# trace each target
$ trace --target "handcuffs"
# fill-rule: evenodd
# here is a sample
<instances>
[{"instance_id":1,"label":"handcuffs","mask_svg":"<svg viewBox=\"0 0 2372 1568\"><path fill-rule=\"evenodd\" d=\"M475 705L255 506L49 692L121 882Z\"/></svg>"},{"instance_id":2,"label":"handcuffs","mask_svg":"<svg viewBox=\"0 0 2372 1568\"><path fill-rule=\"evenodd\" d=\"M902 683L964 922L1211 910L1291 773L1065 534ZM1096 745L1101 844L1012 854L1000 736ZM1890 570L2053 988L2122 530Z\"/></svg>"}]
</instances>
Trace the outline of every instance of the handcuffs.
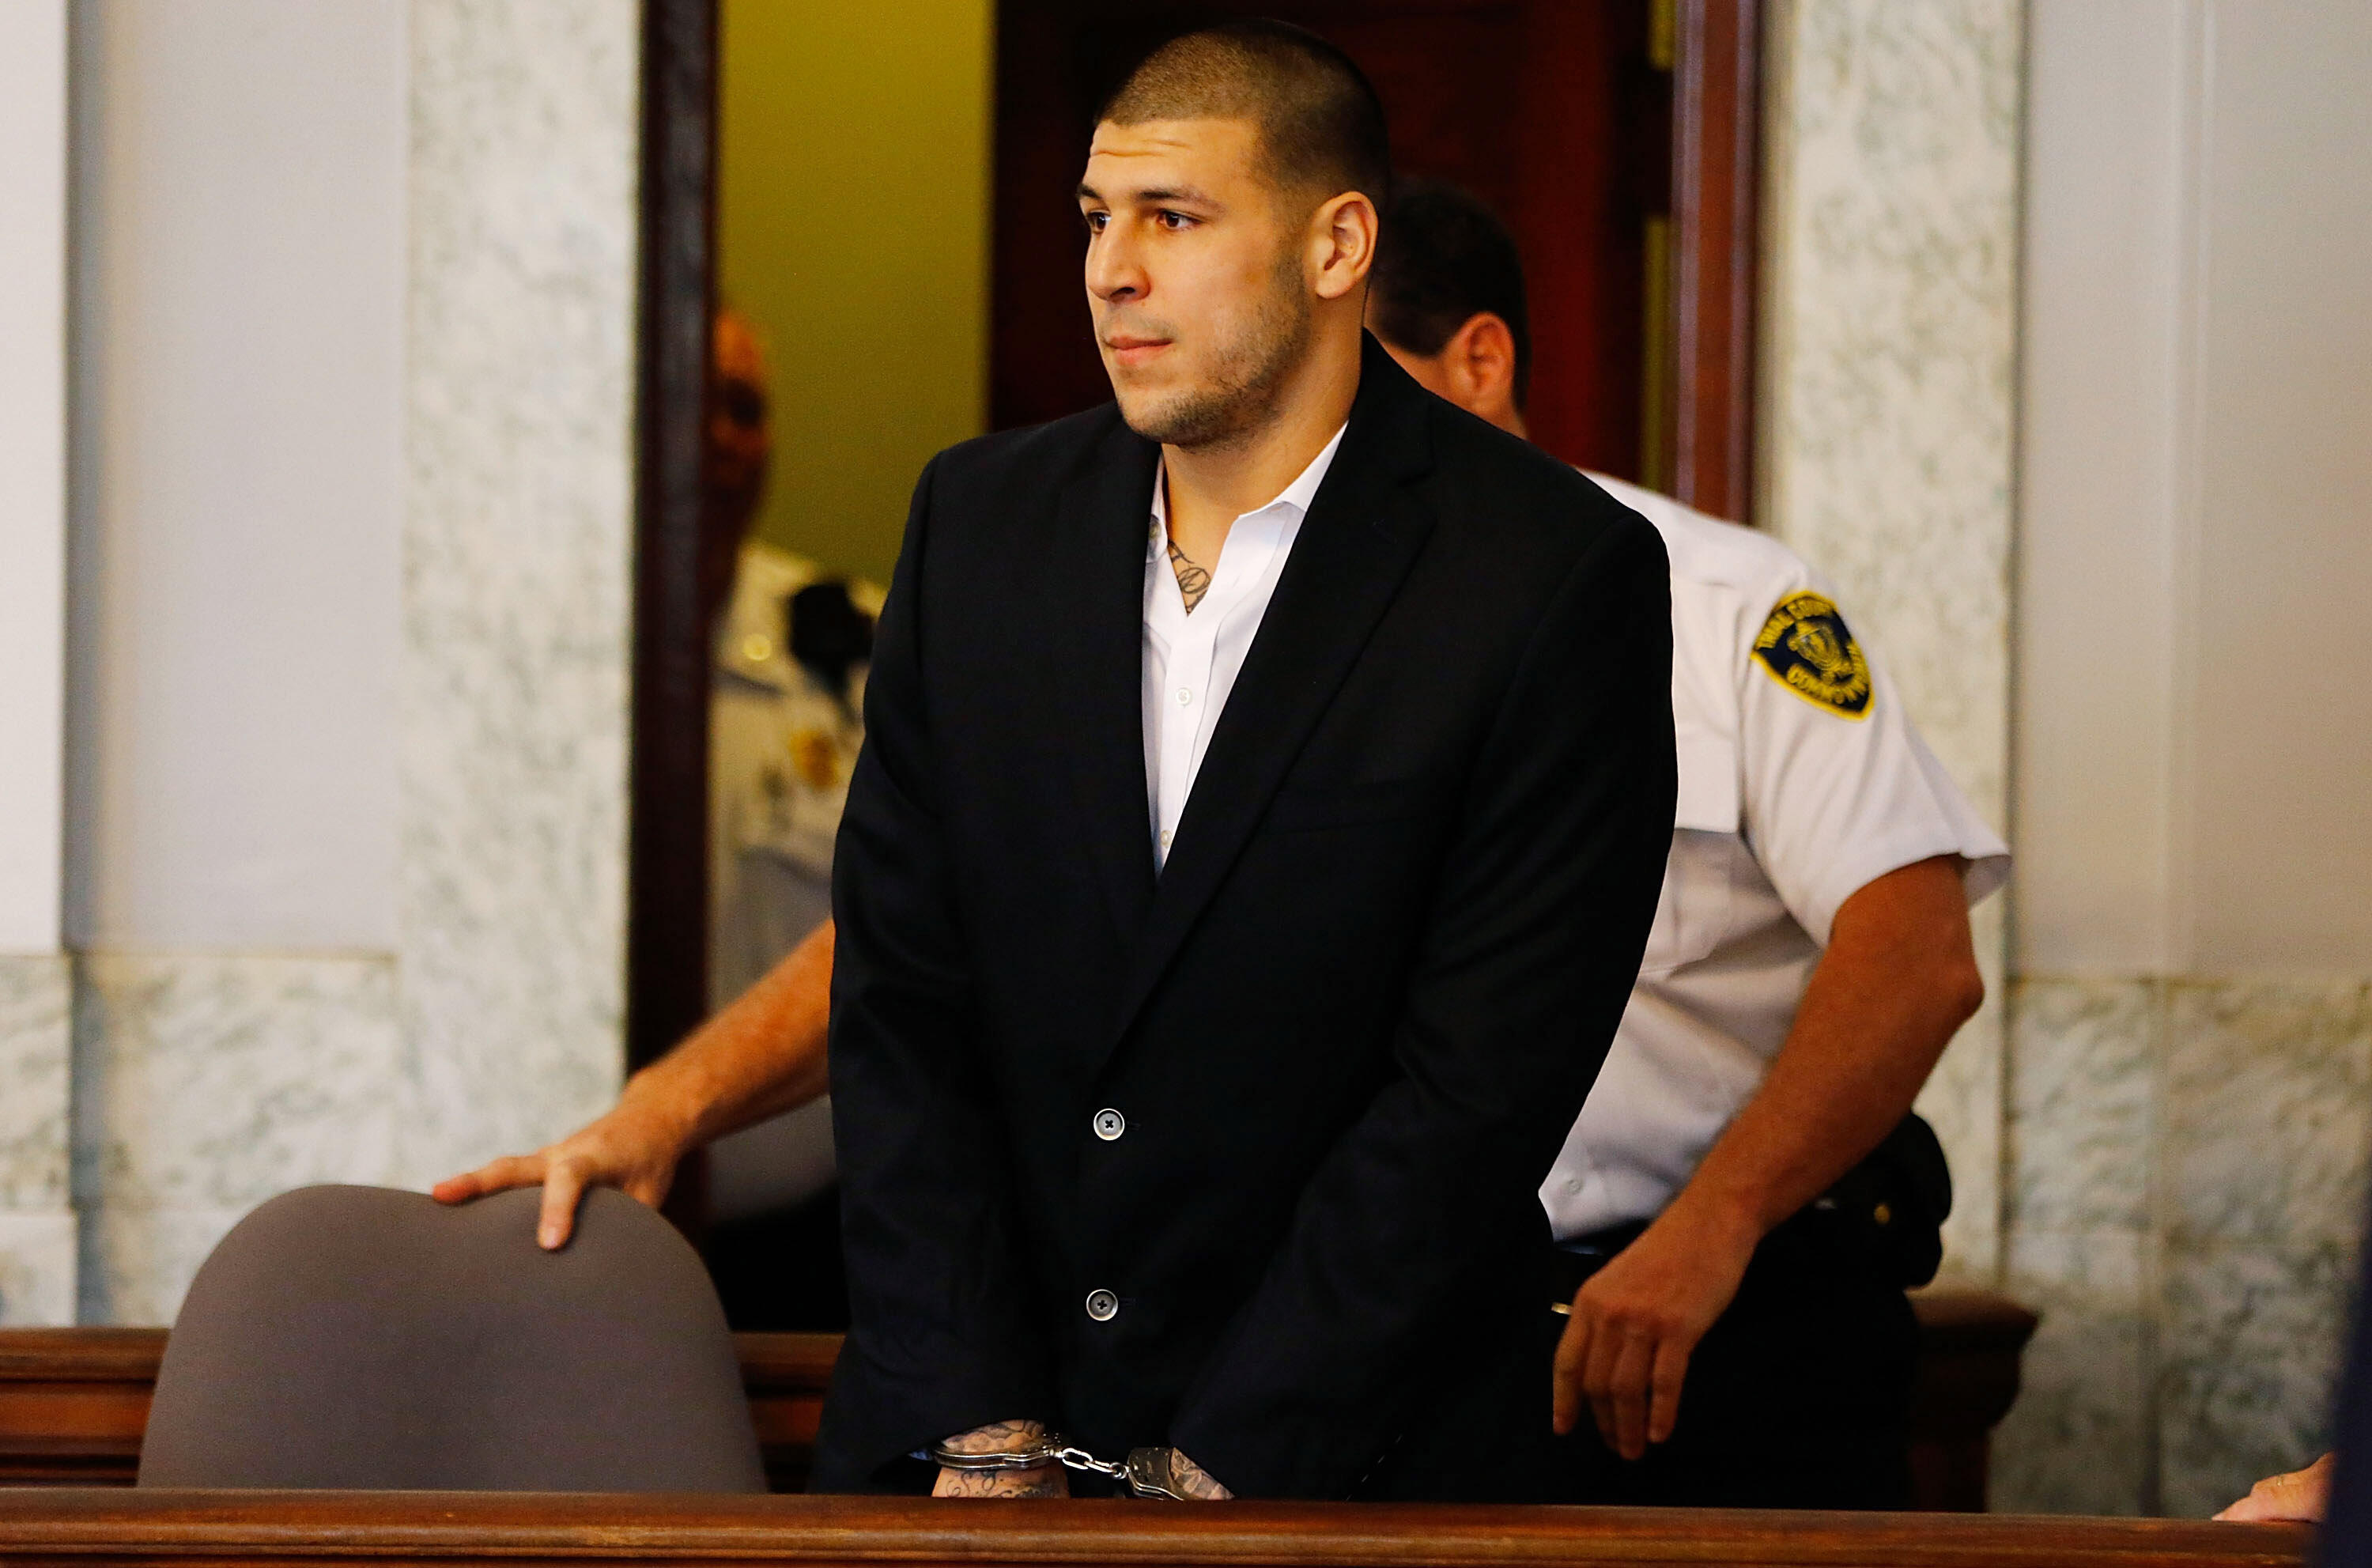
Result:
<instances>
[{"instance_id":1,"label":"handcuffs","mask_svg":"<svg viewBox=\"0 0 2372 1568\"><path fill-rule=\"evenodd\" d=\"M1195 1499L1179 1484L1176 1472L1177 1449L1169 1447L1141 1447L1131 1450L1122 1462L1101 1460L1087 1449L1072 1446L1060 1434L1047 1433L1034 1437L1021 1448L979 1453L958 1452L940 1442L927 1450L930 1460L949 1469L981 1471L1032 1469L1058 1462L1067 1469L1094 1474L1125 1483L1133 1496L1185 1502Z\"/></svg>"}]
</instances>

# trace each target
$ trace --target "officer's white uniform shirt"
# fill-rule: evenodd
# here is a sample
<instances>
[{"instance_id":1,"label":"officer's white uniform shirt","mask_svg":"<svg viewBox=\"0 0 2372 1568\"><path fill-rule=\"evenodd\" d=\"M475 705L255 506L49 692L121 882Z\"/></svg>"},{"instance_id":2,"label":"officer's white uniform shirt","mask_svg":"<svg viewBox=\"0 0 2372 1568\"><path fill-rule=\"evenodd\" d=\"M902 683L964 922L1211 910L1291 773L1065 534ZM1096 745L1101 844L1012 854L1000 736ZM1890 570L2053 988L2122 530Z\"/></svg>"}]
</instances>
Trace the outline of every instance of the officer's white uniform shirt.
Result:
<instances>
[{"instance_id":1,"label":"officer's white uniform shirt","mask_svg":"<svg viewBox=\"0 0 2372 1568\"><path fill-rule=\"evenodd\" d=\"M1674 635L1673 699L1679 786L1672 850L1642 970L1600 1075L1541 1194L1559 1239L1657 1215L1677 1193L1762 1081L1788 1032L1839 906L1878 876L1942 854L1965 857L1964 888L1972 905L2005 882L2009 854L1919 738L1887 676L1855 645L1828 587L1789 549L1765 534L1709 517L1638 487L1592 474L1591 479L1657 527L1669 554Z\"/></svg>"},{"instance_id":2,"label":"officer's white uniform shirt","mask_svg":"<svg viewBox=\"0 0 2372 1568\"><path fill-rule=\"evenodd\" d=\"M789 654L786 600L823 575L814 562L753 542L739 554L732 596L718 627L711 702L711 903L709 995L712 1008L720 1008L748 989L831 914L830 888L835 837L860 742L864 667L854 668L844 703ZM714 1142L709 1147L710 1216L720 1223L790 1206L823 1190L834 1177L829 1098ZM850 595L860 610L878 615L879 589L852 581Z\"/></svg>"},{"instance_id":3,"label":"officer's white uniform shirt","mask_svg":"<svg viewBox=\"0 0 2372 1568\"><path fill-rule=\"evenodd\" d=\"M830 914L829 887L837 830L855 759L861 741L862 666L853 671L845 703L790 656L785 601L821 575L812 562L755 543L739 554L733 595L719 625L711 702L711 1002L717 1007L736 997ZM853 598L869 598L866 585L851 584Z\"/></svg>"},{"instance_id":4,"label":"officer's white uniform shirt","mask_svg":"<svg viewBox=\"0 0 2372 1568\"><path fill-rule=\"evenodd\" d=\"M1338 449L1343 431L1339 431L1274 501L1234 519L1204 595L1189 615L1169 555L1165 475L1157 467L1153 489L1144 588L1141 707L1145 773L1156 868L1162 866L1209 741L1268 607L1304 517Z\"/></svg>"}]
</instances>

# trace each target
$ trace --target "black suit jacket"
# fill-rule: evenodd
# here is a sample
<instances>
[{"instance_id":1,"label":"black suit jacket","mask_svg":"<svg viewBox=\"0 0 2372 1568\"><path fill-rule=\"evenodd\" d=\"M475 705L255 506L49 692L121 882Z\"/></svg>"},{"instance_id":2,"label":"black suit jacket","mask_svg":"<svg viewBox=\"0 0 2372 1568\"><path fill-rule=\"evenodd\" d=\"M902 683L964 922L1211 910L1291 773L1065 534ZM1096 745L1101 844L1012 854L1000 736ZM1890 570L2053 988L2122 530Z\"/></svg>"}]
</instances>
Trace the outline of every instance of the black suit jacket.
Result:
<instances>
[{"instance_id":1,"label":"black suit jacket","mask_svg":"<svg viewBox=\"0 0 2372 1568\"><path fill-rule=\"evenodd\" d=\"M839 836L831 1060L853 1321L819 1437L818 1488L873 1486L895 1457L987 1422L1036 1416L1104 1455L1174 1443L1241 1495L1342 1496L1423 1412L1427 1370L1442 1345L1538 1318L1546 1228L1535 1192L1597 1074L1635 975L1661 881L1674 806L1668 562L1653 528L1564 465L1423 391L1369 339L1355 407L1209 745L1162 873L1153 864L1140 716L1141 599L1157 451L1110 407L943 452L919 482L867 683L867 733ZM1108 1108L1127 1124L1109 1142L1091 1124ZM1099 1289L1121 1303L1107 1321L1084 1305Z\"/></svg>"}]
</instances>

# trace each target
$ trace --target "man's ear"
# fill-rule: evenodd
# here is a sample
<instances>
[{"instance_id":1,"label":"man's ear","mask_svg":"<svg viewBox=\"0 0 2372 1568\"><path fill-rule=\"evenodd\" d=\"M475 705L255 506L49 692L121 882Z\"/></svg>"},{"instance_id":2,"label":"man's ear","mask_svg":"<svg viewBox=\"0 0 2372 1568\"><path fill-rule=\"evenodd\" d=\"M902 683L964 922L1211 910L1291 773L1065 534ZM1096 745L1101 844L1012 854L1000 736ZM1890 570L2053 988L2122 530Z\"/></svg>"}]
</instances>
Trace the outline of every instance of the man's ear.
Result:
<instances>
[{"instance_id":1,"label":"man's ear","mask_svg":"<svg viewBox=\"0 0 2372 1568\"><path fill-rule=\"evenodd\" d=\"M1380 225L1375 204L1363 193L1353 192L1337 195L1321 205L1313 215L1310 229L1310 251L1315 266L1313 287L1320 299L1341 299L1352 294L1365 282L1373 265Z\"/></svg>"},{"instance_id":2,"label":"man's ear","mask_svg":"<svg viewBox=\"0 0 2372 1568\"><path fill-rule=\"evenodd\" d=\"M1452 334L1436 358L1449 399L1463 408L1517 436L1529 437L1526 421L1517 400L1516 346L1512 331L1502 316L1487 311L1473 314Z\"/></svg>"},{"instance_id":3,"label":"man's ear","mask_svg":"<svg viewBox=\"0 0 2372 1568\"><path fill-rule=\"evenodd\" d=\"M1494 312L1483 311L1470 317L1445 344L1441 357L1461 389L1468 394L1468 407L1496 403L1503 400L1513 405L1516 377L1516 353L1512 331L1506 320Z\"/></svg>"}]
</instances>

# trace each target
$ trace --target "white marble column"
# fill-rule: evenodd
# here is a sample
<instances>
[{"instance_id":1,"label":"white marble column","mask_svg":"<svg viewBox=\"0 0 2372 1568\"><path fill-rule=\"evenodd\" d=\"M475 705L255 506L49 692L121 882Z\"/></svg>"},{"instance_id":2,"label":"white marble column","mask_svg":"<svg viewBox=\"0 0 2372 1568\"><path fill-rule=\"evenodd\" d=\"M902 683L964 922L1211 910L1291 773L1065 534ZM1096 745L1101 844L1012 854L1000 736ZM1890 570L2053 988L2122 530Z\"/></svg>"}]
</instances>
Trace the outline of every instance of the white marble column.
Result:
<instances>
[{"instance_id":1,"label":"white marble column","mask_svg":"<svg viewBox=\"0 0 2372 1568\"><path fill-rule=\"evenodd\" d=\"M0 1325L71 1322L75 1297L76 1227L68 1190L68 974L60 942L64 625L66 20L64 0L23 0L0 12Z\"/></svg>"},{"instance_id":2,"label":"white marble column","mask_svg":"<svg viewBox=\"0 0 2372 1568\"><path fill-rule=\"evenodd\" d=\"M639 6L633 0L415 0L413 5L399 911L404 1039L419 1075L423 1113L408 1132L403 1162L415 1181L552 1139L606 1107L622 1079L638 191Z\"/></svg>"},{"instance_id":3,"label":"white marble column","mask_svg":"<svg viewBox=\"0 0 2372 1568\"><path fill-rule=\"evenodd\" d=\"M1838 582L1843 614L1893 674L1924 736L1989 821L2005 828L2023 6L2016 0L1796 0L1774 10L1769 121L1761 519ZM1947 1144L1957 1188L1945 1268L1990 1280L2000 1259L2005 900L1997 898L1980 910L1975 926L1990 1001L1955 1042L1919 1105Z\"/></svg>"}]
</instances>

